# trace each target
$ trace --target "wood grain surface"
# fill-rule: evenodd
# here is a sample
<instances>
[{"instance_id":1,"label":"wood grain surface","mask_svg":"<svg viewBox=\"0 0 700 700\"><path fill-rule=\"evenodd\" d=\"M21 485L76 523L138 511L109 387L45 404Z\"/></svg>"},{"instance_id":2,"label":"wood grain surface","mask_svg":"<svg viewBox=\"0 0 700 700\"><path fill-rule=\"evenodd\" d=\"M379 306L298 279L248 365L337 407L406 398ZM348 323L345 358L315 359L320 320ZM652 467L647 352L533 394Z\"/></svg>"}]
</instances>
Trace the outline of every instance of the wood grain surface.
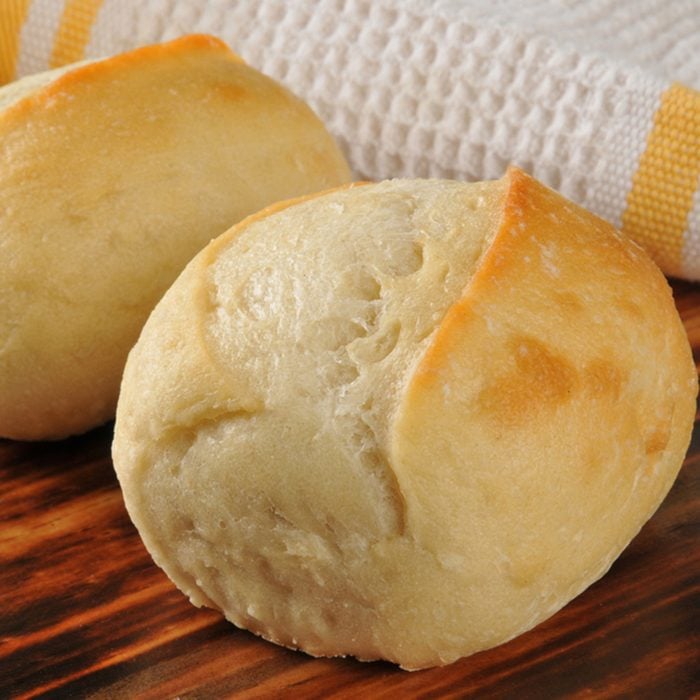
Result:
<instances>
[{"instance_id":1,"label":"wood grain surface","mask_svg":"<svg viewBox=\"0 0 700 700\"><path fill-rule=\"evenodd\" d=\"M481 698L700 698L700 600L698 523L700 487L700 432L697 428L684 467L668 498L608 574L551 619L509 643L446 667L408 674L386 663L362 663L349 659L318 659L274 646L228 624L214 611L194 608L151 561L126 514L110 460L111 425L60 443L27 444L0 440L0 698L57 697L64 698L221 698L225 697L316 698L343 697L388 698L476 697ZM700 356L700 286L674 282L676 300L698 360Z\"/></svg>"}]
</instances>

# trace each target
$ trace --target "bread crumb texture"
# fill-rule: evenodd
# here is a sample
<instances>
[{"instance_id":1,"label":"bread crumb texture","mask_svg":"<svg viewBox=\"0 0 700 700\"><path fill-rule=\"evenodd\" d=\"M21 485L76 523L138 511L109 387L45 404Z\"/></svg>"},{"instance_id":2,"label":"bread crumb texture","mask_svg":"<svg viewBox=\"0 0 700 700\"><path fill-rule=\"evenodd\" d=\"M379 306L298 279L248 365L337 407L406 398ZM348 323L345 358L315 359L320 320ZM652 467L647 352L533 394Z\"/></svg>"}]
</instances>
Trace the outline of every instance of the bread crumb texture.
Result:
<instances>
[{"instance_id":1,"label":"bread crumb texture","mask_svg":"<svg viewBox=\"0 0 700 700\"><path fill-rule=\"evenodd\" d=\"M99 61L76 65L25 79L0 90L0 296L0 436L22 439L56 438L85 430L112 417L125 359L151 309L195 253L238 220L273 202L348 182L350 170L329 134L308 107L276 83L241 62L220 42L209 37L191 36Z\"/></svg>"},{"instance_id":2,"label":"bread crumb texture","mask_svg":"<svg viewBox=\"0 0 700 700\"><path fill-rule=\"evenodd\" d=\"M154 559L195 604L219 608L229 620L270 640L317 655L388 659L410 669L443 664L504 641L544 620L601 575L656 508L674 480L689 441L697 382L688 344L664 278L642 252L608 226L514 169L501 181L471 184L432 180L399 180L342 189L252 217L213 242L191 263L155 309L127 363L118 410L113 455L129 511Z\"/></svg>"}]
</instances>

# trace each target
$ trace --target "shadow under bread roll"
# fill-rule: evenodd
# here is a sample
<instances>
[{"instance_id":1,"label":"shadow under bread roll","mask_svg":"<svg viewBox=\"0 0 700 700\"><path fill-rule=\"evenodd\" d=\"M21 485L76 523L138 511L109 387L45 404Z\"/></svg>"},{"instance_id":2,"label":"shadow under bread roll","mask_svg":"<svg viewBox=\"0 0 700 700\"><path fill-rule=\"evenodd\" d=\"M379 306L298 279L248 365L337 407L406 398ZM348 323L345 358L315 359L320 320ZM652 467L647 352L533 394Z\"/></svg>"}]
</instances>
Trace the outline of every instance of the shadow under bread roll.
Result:
<instances>
[{"instance_id":1,"label":"shadow under bread roll","mask_svg":"<svg viewBox=\"0 0 700 700\"><path fill-rule=\"evenodd\" d=\"M114 416L120 378L126 357L151 309L192 256L213 238L244 217L273 202L339 185L351 179L348 166L330 135L309 108L280 85L246 65L215 38L195 35L98 61L78 64L21 80L0 90L0 407L0 436L21 439L58 438L86 430Z\"/></svg>"},{"instance_id":2,"label":"shadow under bread roll","mask_svg":"<svg viewBox=\"0 0 700 700\"><path fill-rule=\"evenodd\" d=\"M500 181L471 184L436 180L399 180L347 188L271 208L244 221L213 242L194 259L156 307L128 359L117 412L113 457L129 513L154 559L195 604L218 608L232 622L275 642L316 655L390 660L409 670L440 665L503 642L548 618L603 574L665 497L681 465L693 426L697 380L689 344L665 279L643 250L605 223L514 168Z\"/></svg>"}]
</instances>

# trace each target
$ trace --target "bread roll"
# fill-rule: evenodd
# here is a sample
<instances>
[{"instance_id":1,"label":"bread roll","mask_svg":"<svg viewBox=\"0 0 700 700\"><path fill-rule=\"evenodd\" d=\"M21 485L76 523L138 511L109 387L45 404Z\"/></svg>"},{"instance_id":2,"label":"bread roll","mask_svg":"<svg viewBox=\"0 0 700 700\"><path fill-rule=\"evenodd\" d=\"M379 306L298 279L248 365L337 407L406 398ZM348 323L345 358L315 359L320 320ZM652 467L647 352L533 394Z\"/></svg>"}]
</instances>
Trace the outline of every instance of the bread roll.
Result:
<instances>
[{"instance_id":1,"label":"bread roll","mask_svg":"<svg viewBox=\"0 0 700 700\"><path fill-rule=\"evenodd\" d=\"M309 108L276 83L241 62L218 39L194 35L162 45L151 46L105 60L33 76L0 91L0 436L22 439L59 438L100 424L113 416L125 359L151 309L188 261L205 244L245 216L277 200L320 190L349 181L349 170L335 143Z\"/></svg>"},{"instance_id":2,"label":"bread roll","mask_svg":"<svg viewBox=\"0 0 700 700\"><path fill-rule=\"evenodd\" d=\"M408 670L440 665L503 642L543 621L602 575L660 504L681 466L693 423L697 380L689 346L666 281L644 252L605 223L513 168L501 181L471 184L434 180L399 180L343 189L254 215L211 243L186 269L153 312L129 358L117 413L113 457L128 509L154 559L195 604L219 608L231 622L275 642L316 655L392 660Z\"/></svg>"}]
</instances>

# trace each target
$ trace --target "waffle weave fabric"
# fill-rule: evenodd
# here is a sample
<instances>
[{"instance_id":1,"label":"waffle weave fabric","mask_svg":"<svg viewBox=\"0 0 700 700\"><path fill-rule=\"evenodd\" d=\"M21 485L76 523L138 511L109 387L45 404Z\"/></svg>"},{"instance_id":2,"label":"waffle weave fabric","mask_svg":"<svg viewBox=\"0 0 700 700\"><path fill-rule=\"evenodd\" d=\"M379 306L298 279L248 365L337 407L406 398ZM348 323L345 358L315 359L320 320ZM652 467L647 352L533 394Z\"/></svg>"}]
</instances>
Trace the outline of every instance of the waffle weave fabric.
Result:
<instances>
[{"instance_id":1,"label":"waffle weave fabric","mask_svg":"<svg viewBox=\"0 0 700 700\"><path fill-rule=\"evenodd\" d=\"M527 3L511 0L276 0L0 0L0 82L84 58L94 58L193 32L215 33L252 65L284 83L313 107L341 144L358 177L376 179L395 177L443 177L474 180L500 177L509 163L517 164L560 192L605 218L645 246L666 274L697 281L700 277L700 0L532 0Z\"/></svg>"}]
</instances>

